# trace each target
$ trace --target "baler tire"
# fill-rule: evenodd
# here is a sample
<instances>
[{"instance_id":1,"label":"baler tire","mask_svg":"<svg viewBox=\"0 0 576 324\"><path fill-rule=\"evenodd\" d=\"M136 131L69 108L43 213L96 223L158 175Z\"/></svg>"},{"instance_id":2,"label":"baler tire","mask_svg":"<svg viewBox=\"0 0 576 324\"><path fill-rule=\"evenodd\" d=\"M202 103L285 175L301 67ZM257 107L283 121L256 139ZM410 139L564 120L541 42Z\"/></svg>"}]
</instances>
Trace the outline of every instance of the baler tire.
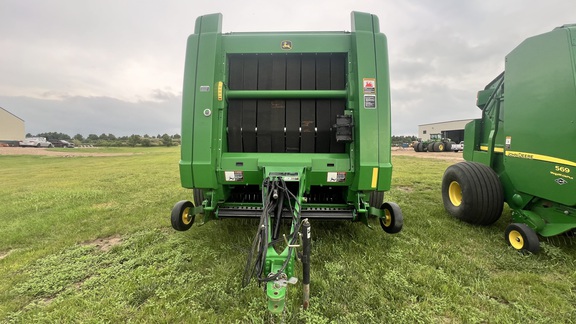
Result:
<instances>
[{"instance_id":1,"label":"baler tire","mask_svg":"<svg viewBox=\"0 0 576 324\"><path fill-rule=\"evenodd\" d=\"M397 233L401 231L403 226L403 215L401 210L399 206L395 203L391 202L387 202L382 204L380 208L384 211L384 217L380 218L379 221L382 228L386 233L393 234Z\"/></svg>"},{"instance_id":2,"label":"baler tire","mask_svg":"<svg viewBox=\"0 0 576 324\"><path fill-rule=\"evenodd\" d=\"M171 224L174 229L178 231L185 231L189 229L193 224L195 219L195 215L189 216L190 210L194 208L193 203L187 200L182 200L175 204L172 210L171 215Z\"/></svg>"},{"instance_id":3,"label":"baler tire","mask_svg":"<svg viewBox=\"0 0 576 324\"><path fill-rule=\"evenodd\" d=\"M413 145L413 148L415 152L420 152L419 149L419 144L421 143L415 143L417 144Z\"/></svg>"},{"instance_id":4,"label":"baler tire","mask_svg":"<svg viewBox=\"0 0 576 324\"><path fill-rule=\"evenodd\" d=\"M442 195L444 206L447 212L456 218L471 224L478 225L490 225L497 221L502 213L504 200L504 196L502 186L497 174L490 168L480 163L467 161L454 164L447 168L442 179Z\"/></svg>"},{"instance_id":5,"label":"baler tire","mask_svg":"<svg viewBox=\"0 0 576 324\"><path fill-rule=\"evenodd\" d=\"M200 189L193 189L193 197L194 205L197 206L201 206L204 200L204 195L202 190Z\"/></svg>"},{"instance_id":6,"label":"baler tire","mask_svg":"<svg viewBox=\"0 0 576 324\"><path fill-rule=\"evenodd\" d=\"M427 146L427 150L428 152L432 152L436 151L434 149L434 142L430 143Z\"/></svg>"},{"instance_id":7,"label":"baler tire","mask_svg":"<svg viewBox=\"0 0 576 324\"><path fill-rule=\"evenodd\" d=\"M371 207L374 207L381 206L383 202L384 198L384 191L372 191L369 196L369 200L368 202Z\"/></svg>"},{"instance_id":8,"label":"baler tire","mask_svg":"<svg viewBox=\"0 0 576 324\"><path fill-rule=\"evenodd\" d=\"M505 239L508 243L511 246L515 249L521 251L528 251L534 254L539 252L540 248L539 240L537 235L535 231L527 225L522 223L513 223L508 225L505 231Z\"/></svg>"}]
</instances>

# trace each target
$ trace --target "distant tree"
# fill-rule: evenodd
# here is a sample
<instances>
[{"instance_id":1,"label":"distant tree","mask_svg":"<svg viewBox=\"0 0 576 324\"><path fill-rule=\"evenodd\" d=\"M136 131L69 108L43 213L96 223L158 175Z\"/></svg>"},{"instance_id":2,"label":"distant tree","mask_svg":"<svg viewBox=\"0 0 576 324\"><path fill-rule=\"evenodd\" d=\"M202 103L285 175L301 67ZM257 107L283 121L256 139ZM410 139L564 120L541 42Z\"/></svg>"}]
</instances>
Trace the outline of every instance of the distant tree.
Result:
<instances>
[{"instance_id":1,"label":"distant tree","mask_svg":"<svg viewBox=\"0 0 576 324\"><path fill-rule=\"evenodd\" d=\"M143 138L149 138L151 137L147 134L143 135Z\"/></svg>"},{"instance_id":2,"label":"distant tree","mask_svg":"<svg viewBox=\"0 0 576 324\"><path fill-rule=\"evenodd\" d=\"M146 147L150 147L152 145L151 142L150 138L144 138L141 140L142 146Z\"/></svg>"},{"instance_id":3,"label":"distant tree","mask_svg":"<svg viewBox=\"0 0 576 324\"><path fill-rule=\"evenodd\" d=\"M128 145L134 147L138 144L142 143L141 142L141 137L138 135L132 134L128 139Z\"/></svg>"},{"instance_id":4,"label":"distant tree","mask_svg":"<svg viewBox=\"0 0 576 324\"><path fill-rule=\"evenodd\" d=\"M393 136L391 137L391 141L392 145L401 145L405 143L409 143L413 141L417 140L417 137L413 135L411 136Z\"/></svg>"},{"instance_id":5,"label":"distant tree","mask_svg":"<svg viewBox=\"0 0 576 324\"><path fill-rule=\"evenodd\" d=\"M99 139L98 136L99 135L93 134L89 134L87 138L87 140L91 141L95 141Z\"/></svg>"},{"instance_id":6,"label":"distant tree","mask_svg":"<svg viewBox=\"0 0 576 324\"><path fill-rule=\"evenodd\" d=\"M116 137L116 136L110 133L108 135L108 139L113 141L114 140L118 139Z\"/></svg>"},{"instance_id":7,"label":"distant tree","mask_svg":"<svg viewBox=\"0 0 576 324\"><path fill-rule=\"evenodd\" d=\"M161 139L162 137L159 133L156 137L156 138Z\"/></svg>"},{"instance_id":8,"label":"distant tree","mask_svg":"<svg viewBox=\"0 0 576 324\"><path fill-rule=\"evenodd\" d=\"M102 133L98 138L101 140L108 140L108 135L107 135L104 133Z\"/></svg>"},{"instance_id":9,"label":"distant tree","mask_svg":"<svg viewBox=\"0 0 576 324\"><path fill-rule=\"evenodd\" d=\"M40 137L44 137L48 139L68 140L69 140L72 138L68 135L63 133L57 132L44 132L46 133L41 133L36 136Z\"/></svg>"},{"instance_id":10,"label":"distant tree","mask_svg":"<svg viewBox=\"0 0 576 324\"><path fill-rule=\"evenodd\" d=\"M84 141L84 139L82 135L80 134L76 134L73 138L74 140L83 141Z\"/></svg>"},{"instance_id":11,"label":"distant tree","mask_svg":"<svg viewBox=\"0 0 576 324\"><path fill-rule=\"evenodd\" d=\"M182 137L178 134L175 134L171 137L174 139L179 139Z\"/></svg>"},{"instance_id":12,"label":"distant tree","mask_svg":"<svg viewBox=\"0 0 576 324\"><path fill-rule=\"evenodd\" d=\"M25 138L32 137L34 136L30 133L28 133L24 136L27 137Z\"/></svg>"},{"instance_id":13,"label":"distant tree","mask_svg":"<svg viewBox=\"0 0 576 324\"><path fill-rule=\"evenodd\" d=\"M162 144L167 147L172 146L172 141L171 137L167 134L163 134L161 140L162 138Z\"/></svg>"}]
</instances>

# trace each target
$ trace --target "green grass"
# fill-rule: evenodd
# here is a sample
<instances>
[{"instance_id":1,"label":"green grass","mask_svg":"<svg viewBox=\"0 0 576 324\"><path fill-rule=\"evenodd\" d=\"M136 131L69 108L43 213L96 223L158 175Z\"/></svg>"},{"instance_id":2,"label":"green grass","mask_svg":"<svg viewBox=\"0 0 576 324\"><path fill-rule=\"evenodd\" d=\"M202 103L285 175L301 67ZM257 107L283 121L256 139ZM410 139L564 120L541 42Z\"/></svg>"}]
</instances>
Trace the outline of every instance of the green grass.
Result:
<instances>
[{"instance_id":1,"label":"green grass","mask_svg":"<svg viewBox=\"0 0 576 324\"><path fill-rule=\"evenodd\" d=\"M174 202L190 198L190 191L180 188L178 169L178 148L110 149L94 149L99 152L138 153L126 156L84 157L0 156L2 175L0 190L0 270L0 322L266 322L276 319L267 314L265 295L255 283L241 288L241 276L256 225L254 220L226 220L197 225L187 232L176 232L170 228L169 214ZM576 321L576 252L573 241L563 237L544 241L539 255L521 254L506 245L502 234L511 217L507 208L500 220L491 227L473 227L449 217L443 209L439 187L443 171L452 162L395 156L393 188L386 196L386 201L395 201L402 207L405 223L403 231L395 236L384 233L374 219L372 229L358 223L338 222L313 222L311 309L301 311L301 285L291 286L288 292L288 308L283 319L289 323L418 322L466 323L485 322L503 323L516 322L560 323ZM95 246L94 240L121 237L122 241L108 250Z\"/></svg>"}]
</instances>

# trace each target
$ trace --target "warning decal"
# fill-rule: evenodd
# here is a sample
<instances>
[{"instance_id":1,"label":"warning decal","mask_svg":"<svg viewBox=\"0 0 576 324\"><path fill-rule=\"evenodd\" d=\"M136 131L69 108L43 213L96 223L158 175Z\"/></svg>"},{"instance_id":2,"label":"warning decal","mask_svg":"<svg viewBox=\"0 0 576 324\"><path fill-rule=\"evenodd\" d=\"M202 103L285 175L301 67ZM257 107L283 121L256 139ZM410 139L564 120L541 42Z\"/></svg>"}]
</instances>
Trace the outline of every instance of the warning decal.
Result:
<instances>
[{"instance_id":1,"label":"warning decal","mask_svg":"<svg viewBox=\"0 0 576 324\"><path fill-rule=\"evenodd\" d=\"M245 180L243 178L243 172L241 171L225 171L225 181L236 182Z\"/></svg>"},{"instance_id":2,"label":"warning decal","mask_svg":"<svg viewBox=\"0 0 576 324\"><path fill-rule=\"evenodd\" d=\"M364 95L364 108L371 109L375 109L376 107L376 96L374 95Z\"/></svg>"},{"instance_id":3,"label":"warning decal","mask_svg":"<svg viewBox=\"0 0 576 324\"><path fill-rule=\"evenodd\" d=\"M327 182L345 182L346 178L346 172L328 172L327 175Z\"/></svg>"},{"instance_id":4,"label":"warning decal","mask_svg":"<svg viewBox=\"0 0 576 324\"><path fill-rule=\"evenodd\" d=\"M366 94L375 94L376 92L375 87L376 89L376 80L373 78L364 78L363 81L363 93Z\"/></svg>"}]
</instances>

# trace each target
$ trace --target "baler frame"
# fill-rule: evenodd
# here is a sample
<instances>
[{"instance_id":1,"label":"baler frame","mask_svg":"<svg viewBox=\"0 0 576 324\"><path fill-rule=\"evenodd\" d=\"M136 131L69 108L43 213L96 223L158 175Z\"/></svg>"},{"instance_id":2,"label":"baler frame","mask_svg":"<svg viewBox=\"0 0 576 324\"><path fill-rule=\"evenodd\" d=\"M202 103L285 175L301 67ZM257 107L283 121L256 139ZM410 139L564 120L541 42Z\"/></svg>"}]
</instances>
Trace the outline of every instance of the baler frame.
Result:
<instances>
[{"instance_id":1,"label":"baler frame","mask_svg":"<svg viewBox=\"0 0 576 324\"><path fill-rule=\"evenodd\" d=\"M482 111L482 118L474 120L466 125L463 156L466 161L450 166L445 172L442 184L443 199L446 210L455 217L474 224L488 225L498 221L505 201L512 210L512 223L505 229L505 239L515 249L537 253L540 248L538 236L549 237L565 233L576 234L576 190L571 171L576 165L576 151L561 145L562 140L574 138L576 131L573 118L576 105L576 49L576 25L565 25L547 33L529 38L512 51L506 58L506 70L478 92L477 105ZM538 136L534 136L533 129L539 129Z\"/></svg>"},{"instance_id":2,"label":"baler frame","mask_svg":"<svg viewBox=\"0 0 576 324\"><path fill-rule=\"evenodd\" d=\"M198 215L205 221L228 218L259 218L260 222L242 283L247 284L254 275L265 286L268 299L268 309L273 313L280 313L285 307L286 286L294 281L294 264L297 258L296 248L301 248L304 277L304 308L309 304L311 227L309 219L361 221L367 225L370 214L378 217L385 233L398 233L404 222L399 206L391 202L383 203L385 193L391 186L390 94L386 37L379 31L378 17L366 13L352 12L352 32L221 33L222 14L203 15L196 20L195 31L188 39L182 109L182 140L180 172L182 186L193 190L194 202L182 201L174 206L171 217L172 225L176 230L188 230ZM290 231L284 237L279 234L280 224L286 220L290 222Z\"/></svg>"}]
</instances>

